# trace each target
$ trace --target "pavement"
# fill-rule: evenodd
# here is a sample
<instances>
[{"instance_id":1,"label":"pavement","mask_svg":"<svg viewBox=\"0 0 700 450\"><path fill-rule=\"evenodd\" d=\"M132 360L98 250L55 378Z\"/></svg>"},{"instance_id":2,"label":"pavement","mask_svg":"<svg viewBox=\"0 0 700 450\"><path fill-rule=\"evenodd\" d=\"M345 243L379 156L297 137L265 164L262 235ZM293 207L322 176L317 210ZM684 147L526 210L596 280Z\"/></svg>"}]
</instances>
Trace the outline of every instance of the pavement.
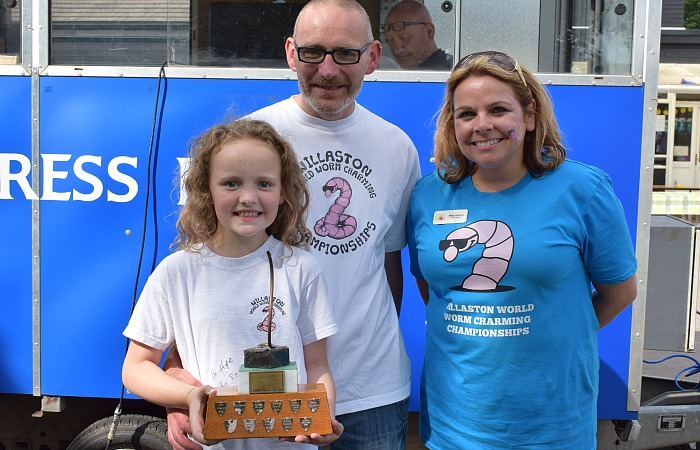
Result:
<instances>
[{"instance_id":1,"label":"pavement","mask_svg":"<svg viewBox=\"0 0 700 450\"><path fill-rule=\"evenodd\" d=\"M642 367L643 382L641 397L642 403L656 396L668 391L679 391L676 380L680 386L686 389L692 389L700 380L700 374L696 373L688 376L685 370L693 366L700 367L700 320L700 314L696 318L696 328L694 340L694 350L687 352L674 351L644 350L642 358L646 361L660 361L667 357L663 362L655 363L644 363Z\"/></svg>"},{"instance_id":2,"label":"pavement","mask_svg":"<svg viewBox=\"0 0 700 450\"><path fill-rule=\"evenodd\" d=\"M408 419L408 429L406 446L406 450L421 450L428 449L422 443L419 436L418 425L418 412L410 412Z\"/></svg>"},{"instance_id":3,"label":"pavement","mask_svg":"<svg viewBox=\"0 0 700 450\"><path fill-rule=\"evenodd\" d=\"M681 370L696 363L687 357L693 358L696 360L700 359L700 329L700 315L696 315L696 320L694 346L694 351L687 352L671 351L649 350L644 350L643 355L645 361L658 361L668 357L672 357L662 363L654 364L644 364L642 372L644 376L667 379L674 379L677 373ZM689 377L695 382L697 382L697 377Z\"/></svg>"}]
</instances>

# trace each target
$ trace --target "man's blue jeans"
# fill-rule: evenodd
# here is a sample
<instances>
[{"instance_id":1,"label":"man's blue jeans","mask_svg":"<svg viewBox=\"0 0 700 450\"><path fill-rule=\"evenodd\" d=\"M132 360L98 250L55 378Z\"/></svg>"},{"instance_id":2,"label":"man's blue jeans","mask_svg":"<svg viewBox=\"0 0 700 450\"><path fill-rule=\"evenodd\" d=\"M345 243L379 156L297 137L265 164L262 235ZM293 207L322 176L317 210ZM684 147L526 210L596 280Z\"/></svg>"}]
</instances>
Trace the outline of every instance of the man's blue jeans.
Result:
<instances>
[{"instance_id":1,"label":"man's blue jeans","mask_svg":"<svg viewBox=\"0 0 700 450\"><path fill-rule=\"evenodd\" d=\"M405 450L406 444L409 398L392 404L366 410L340 415L335 418L344 425L344 431L340 438L330 446L331 450Z\"/></svg>"}]
</instances>

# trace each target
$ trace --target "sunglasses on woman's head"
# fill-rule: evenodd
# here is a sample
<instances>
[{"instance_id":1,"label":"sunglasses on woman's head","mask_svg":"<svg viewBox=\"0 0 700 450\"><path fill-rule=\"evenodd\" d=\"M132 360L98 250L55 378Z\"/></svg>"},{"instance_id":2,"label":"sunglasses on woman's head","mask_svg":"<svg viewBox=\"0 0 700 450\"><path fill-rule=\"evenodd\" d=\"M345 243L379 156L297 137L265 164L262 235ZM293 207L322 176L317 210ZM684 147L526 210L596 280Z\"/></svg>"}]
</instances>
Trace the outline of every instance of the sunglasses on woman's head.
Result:
<instances>
[{"instance_id":1,"label":"sunglasses on woman's head","mask_svg":"<svg viewBox=\"0 0 700 450\"><path fill-rule=\"evenodd\" d=\"M454 70L468 67L471 62L480 57L486 57L488 63L508 72L517 72L525 87L528 87L519 64L516 59L502 52L494 51L484 51L470 54L464 57L455 65Z\"/></svg>"}]
</instances>

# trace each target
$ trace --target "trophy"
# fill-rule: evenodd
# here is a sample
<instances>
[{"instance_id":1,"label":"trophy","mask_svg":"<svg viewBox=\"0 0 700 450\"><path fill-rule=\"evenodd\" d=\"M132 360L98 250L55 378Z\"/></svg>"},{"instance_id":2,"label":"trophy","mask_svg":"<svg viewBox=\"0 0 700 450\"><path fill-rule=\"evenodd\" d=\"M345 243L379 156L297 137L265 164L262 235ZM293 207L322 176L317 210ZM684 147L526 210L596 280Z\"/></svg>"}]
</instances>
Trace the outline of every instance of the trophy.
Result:
<instances>
[{"instance_id":1,"label":"trophy","mask_svg":"<svg viewBox=\"0 0 700 450\"><path fill-rule=\"evenodd\" d=\"M289 361L289 347L272 345L271 337L272 327L268 326L268 343L244 350L244 362L238 370L238 386L216 388L218 394L209 396L205 410L204 438L213 440L268 437L290 437L315 433L323 435L333 433L326 390L324 384L298 384L296 362ZM271 255L268 250L267 254L270 270L270 290L268 314L268 323L272 324L274 280L274 269Z\"/></svg>"}]
</instances>

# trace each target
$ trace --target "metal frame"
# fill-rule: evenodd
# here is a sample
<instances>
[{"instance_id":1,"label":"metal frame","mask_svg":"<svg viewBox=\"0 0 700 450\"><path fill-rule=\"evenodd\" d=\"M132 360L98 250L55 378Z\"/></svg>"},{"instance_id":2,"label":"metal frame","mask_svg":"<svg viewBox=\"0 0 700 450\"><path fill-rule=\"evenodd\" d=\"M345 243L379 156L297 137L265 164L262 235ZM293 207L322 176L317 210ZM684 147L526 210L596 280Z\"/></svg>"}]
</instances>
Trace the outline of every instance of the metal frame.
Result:
<instances>
[{"instance_id":1,"label":"metal frame","mask_svg":"<svg viewBox=\"0 0 700 450\"><path fill-rule=\"evenodd\" d=\"M32 187L37 199L32 201L32 334L33 356L33 396L41 396L41 295L40 288L41 284L40 233L40 203L38 199L40 195L40 173L38 169L40 162L39 118L39 100L40 96L39 83L39 70L33 70L34 58L38 58L39 54L35 41L41 39L40 7L37 3L24 1L22 5L22 20L23 30L32 30L22 34L22 64L25 72L31 74L31 111L32 123L31 127L32 157Z\"/></svg>"},{"instance_id":2,"label":"metal frame","mask_svg":"<svg viewBox=\"0 0 700 450\"><path fill-rule=\"evenodd\" d=\"M283 80L296 79L296 73L289 69L241 68L227 68L166 66L169 78L189 78ZM41 72L42 76L117 77L151 78L158 77L159 67L80 66L60 66L52 65ZM542 74L535 73L539 80L546 85L579 85L602 86L627 86L638 87L642 85L642 81L636 77L623 75ZM383 82L433 82L442 83L446 81L449 76L449 72L377 70L364 78L366 82L378 81Z\"/></svg>"},{"instance_id":3,"label":"metal frame","mask_svg":"<svg viewBox=\"0 0 700 450\"><path fill-rule=\"evenodd\" d=\"M639 63L645 63L639 77L645 81L644 98L645 107L642 130L642 153L641 157L637 228L637 249L649 248L654 157L654 143L657 99L658 73L659 55L660 41L661 6L659 2L650 1L642 12L638 3L636 9L637 18L636 24L647 24L641 36L645 37L643 49L633 51L633 68ZM647 287L646 282L648 275L648 252L637 251L638 267L638 296L633 304L630 352L630 364L628 376L628 395L627 410L632 411L639 411L641 401L642 368ZM639 16L644 13L647 17ZM637 29L636 34L641 34Z\"/></svg>"}]
</instances>

